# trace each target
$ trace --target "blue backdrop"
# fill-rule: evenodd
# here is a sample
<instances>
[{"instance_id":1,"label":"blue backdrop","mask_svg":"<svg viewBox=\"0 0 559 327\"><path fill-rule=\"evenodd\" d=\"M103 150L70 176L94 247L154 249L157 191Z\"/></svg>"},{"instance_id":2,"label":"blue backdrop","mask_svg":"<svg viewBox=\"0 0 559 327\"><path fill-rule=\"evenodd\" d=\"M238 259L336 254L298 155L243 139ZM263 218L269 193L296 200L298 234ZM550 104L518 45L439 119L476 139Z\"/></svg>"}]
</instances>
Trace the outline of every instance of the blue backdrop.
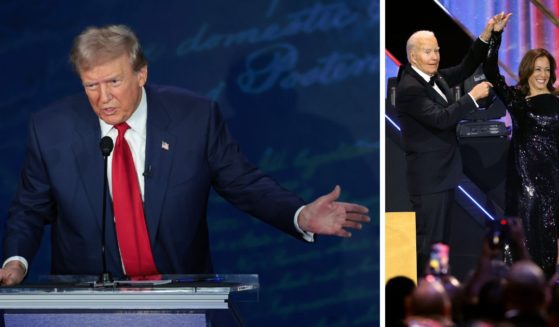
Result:
<instances>
[{"instance_id":1,"label":"blue backdrop","mask_svg":"<svg viewBox=\"0 0 559 327\"><path fill-rule=\"evenodd\" d=\"M66 0L50 1L6 1L0 1L0 110L2 117L0 132L2 155L0 162L0 212L5 213L15 190L23 158L26 127L30 114L63 96L82 91L80 83L68 64L68 54L73 38L88 25L127 24L137 32L149 60L149 82L181 86L211 97L218 101L232 131L247 156L286 187L296 192L308 201L328 192L337 184L341 184L343 200L357 202L370 207L372 222L348 240L326 237L311 245L296 241L237 210L214 194L210 200L209 219L214 264L218 273L255 273L260 275L261 289L259 302L241 304L240 308L248 326L378 326L378 257L379 207L378 76L379 10L377 0L323 1L300 0L234 1L215 0L197 1L139 1L103 0L82 2ZM49 273L50 254L48 236L31 266L31 276Z\"/></svg>"}]
</instances>

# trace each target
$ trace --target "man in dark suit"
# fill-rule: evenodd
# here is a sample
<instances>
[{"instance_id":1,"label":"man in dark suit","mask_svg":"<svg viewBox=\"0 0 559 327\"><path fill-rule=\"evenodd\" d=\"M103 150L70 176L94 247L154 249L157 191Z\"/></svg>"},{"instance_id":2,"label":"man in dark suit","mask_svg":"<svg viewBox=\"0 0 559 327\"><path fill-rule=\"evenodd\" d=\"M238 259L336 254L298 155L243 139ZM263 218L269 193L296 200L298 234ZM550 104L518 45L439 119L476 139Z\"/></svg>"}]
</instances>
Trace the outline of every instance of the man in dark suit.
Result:
<instances>
[{"instance_id":1,"label":"man in dark suit","mask_svg":"<svg viewBox=\"0 0 559 327\"><path fill-rule=\"evenodd\" d=\"M485 58L488 48L487 43L494 25L491 17L482 34L474 43L460 64L454 67L439 70L440 55L438 42L433 32L427 31L419 31L412 34L407 43L407 53L409 64L401 69L396 92L396 106L402 126L402 135L407 165L406 174L411 203L416 214L416 245L418 256L418 274L423 275L432 242L448 242L450 230L450 211L454 195L454 189L460 180L462 172L461 156L457 146L456 127L458 122L478 107L476 101L487 96L491 85L487 82L479 83L468 93L456 101L450 89L461 83L472 74Z\"/></svg>"},{"instance_id":2,"label":"man in dark suit","mask_svg":"<svg viewBox=\"0 0 559 327\"><path fill-rule=\"evenodd\" d=\"M31 119L25 164L16 196L9 210L4 239L4 264L0 272L2 285L13 285L21 282L38 247L46 224L52 224L52 258L51 273L56 274L99 274L102 270L102 201L104 172L99 140L106 135L114 141L114 149L108 158L109 205L106 211L106 250L107 270L116 276L136 277L157 274L191 274L212 272L206 216L209 192L211 187L235 206L299 239L313 241L313 233L351 237L347 228L360 229L363 222L369 221L366 208L359 205L335 201L341 195L339 185L331 192L306 205L299 197L284 189L246 160L229 134L215 103L178 88L147 85L147 63L134 33L126 27L113 25L100 28L89 28L76 38L71 54L72 63L84 86L85 93L64 99L37 113Z\"/></svg>"}]
</instances>

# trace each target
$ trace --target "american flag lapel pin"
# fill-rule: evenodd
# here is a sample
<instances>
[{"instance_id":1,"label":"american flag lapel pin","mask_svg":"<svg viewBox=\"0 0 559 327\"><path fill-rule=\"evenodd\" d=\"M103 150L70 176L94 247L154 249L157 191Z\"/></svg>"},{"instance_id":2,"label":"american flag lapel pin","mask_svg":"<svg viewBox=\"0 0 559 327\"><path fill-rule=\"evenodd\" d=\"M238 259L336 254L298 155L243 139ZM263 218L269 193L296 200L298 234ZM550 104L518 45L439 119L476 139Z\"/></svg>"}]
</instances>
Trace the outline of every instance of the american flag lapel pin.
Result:
<instances>
[{"instance_id":1,"label":"american flag lapel pin","mask_svg":"<svg viewBox=\"0 0 559 327\"><path fill-rule=\"evenodd\" d=\"M169 144L167 142L163 141L162 140L161 147L161 148L168 151L169 149Z\"/></svg>"}]
</instances>

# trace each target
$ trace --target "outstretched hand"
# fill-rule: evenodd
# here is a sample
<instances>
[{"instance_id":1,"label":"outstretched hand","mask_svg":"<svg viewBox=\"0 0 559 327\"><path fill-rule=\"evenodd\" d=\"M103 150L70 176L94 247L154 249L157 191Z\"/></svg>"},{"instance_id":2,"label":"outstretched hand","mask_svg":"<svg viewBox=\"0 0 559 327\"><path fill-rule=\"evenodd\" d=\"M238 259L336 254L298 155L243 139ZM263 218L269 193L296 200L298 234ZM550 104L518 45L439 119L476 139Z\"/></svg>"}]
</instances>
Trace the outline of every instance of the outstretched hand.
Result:
<instances>
[{"instance_id":1,"label":"outstretched hand","mask_svg":"<svg viewBox=\"0 0 559 327\"><path fill-rule=\"evenodd\" d=\"M303 208L300 213L298 219L299 226L303 231L325 235L335 235L341 237L351 237L351 233L345 228L362 229L362 223L369 222L368 211L366 207L357 204L342 202L336 202L340 195L341 191L340 187L336 186L333 191L318 198Z\"/></svg>"},{"instance_id":2,"label":"outstretched hand","mask_svg":"<svg viewBox=\"0 0 559 327\"><path fill-rule=\"evenodd\" d=\"M25 269L23 265L18 261L13 260L7 263L5 267L0 270L0 285L4 286L8 286L20 284L25 276Z\"/></svg>"}]
</instances>

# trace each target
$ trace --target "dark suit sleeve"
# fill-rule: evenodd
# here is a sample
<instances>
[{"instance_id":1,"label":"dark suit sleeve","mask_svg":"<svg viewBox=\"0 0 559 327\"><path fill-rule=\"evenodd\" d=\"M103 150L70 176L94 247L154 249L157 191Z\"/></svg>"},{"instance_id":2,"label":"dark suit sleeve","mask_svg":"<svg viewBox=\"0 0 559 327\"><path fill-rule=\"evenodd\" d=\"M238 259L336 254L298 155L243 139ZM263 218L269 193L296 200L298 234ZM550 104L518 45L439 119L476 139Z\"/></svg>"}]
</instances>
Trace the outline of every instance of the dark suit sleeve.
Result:
<instances>
[{"instance_id":1,"label":"dark suit sleeve","mask_svg":"<svg viewBox=\"0 0 559 327\"><path fill-rule=\"evenodd\" d=\"M439 72L444 78L450 87L456 86L461 83L467 78L472 75L475 71L483 62L487 56L488 44L477 38L472 45L468 52L459 64L449 68L441 69Z\"/></svg>"},{"instance_id":2,"label":"dark suit sleeve","mask_svg":"<svg viewBox=\"0 0 559 327\"><path fill-rule=\"evenodd\" d=\"M409 115L425 126L438 129L446 129L451 128L468 114L478 109L472 98L467 94L463 95L458 101L447 106L435 101L428 86L420 83L408 75L407 82L403 82L404 86L401 87L397 98L398 106L400 111ZM478 38L474 43L459 65L438 71L450 87L457 85L462 82L473 73L486 57L488 45Z\"/></svg>"},{"instance_id":3,"label":"dark suit sleeve","mask_svg":"<svg viewBox=\"0 0 559 327\"><path fill-rule=\"evenodd\" d=\"M38 139L35 131L33 119L31 119L28 138L25 161L16 195L9 209L4 232L4 259L15 255L25 257L29 262L33 258L40 244L45 224L51 222L56 215L56 207L53 200L49 180L49 176L44 168Z\"/></svg>"},{"instance_id":4,"label":"dark suit sleeve","mask_svg":"<svg viewBox=\"0 0 559 327\"><path fill-rule=\"evenodd\" d=\"M236 207L298 238L302 236L296 231L293 221L295 211L305 203L299 197L283 188L271 178L251 164L240 151L239 146L234 142L218 109L216 104L212 102L208 130L208 159L212 173L212 184L217 192Z\"/></svg>"},{"instance_id":5,"label":"dark suit sleeve","mask_svg":"<svg viewBox=\"0 0 559 327\"><path fill-rule=\"evenodd\" d=\"M409 115L422 124L429 127L444 130L452 127L466 115L474 111L477 107L469 95L464 96L456 102L446 107L434 100L432 95L429 94L430 90L425 86L420 84L412 80L413 85L406 87L404 92L399 93L398 106L399 111Z\"/></svg>"}]
</instances>

